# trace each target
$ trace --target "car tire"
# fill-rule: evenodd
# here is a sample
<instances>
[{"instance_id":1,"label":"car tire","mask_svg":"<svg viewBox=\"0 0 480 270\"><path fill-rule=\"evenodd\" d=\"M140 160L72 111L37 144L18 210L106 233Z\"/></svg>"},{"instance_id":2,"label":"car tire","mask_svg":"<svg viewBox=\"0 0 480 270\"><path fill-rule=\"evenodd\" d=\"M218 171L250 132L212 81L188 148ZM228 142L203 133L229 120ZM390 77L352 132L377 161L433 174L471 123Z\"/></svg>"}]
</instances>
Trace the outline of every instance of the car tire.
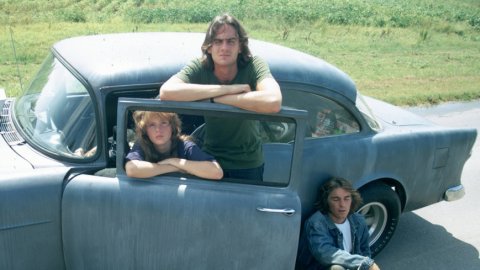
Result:
<instances>
[{"instance_id":1,"label":"car tire","mask_svg":"<svg viewBox=\"0 0 480 270\"><path fill-rule=\"evenodd\" d=\"M370 237L369 241L372 257L376 256L387 244L393 235L399 220L401 209L399 197L393 189L387 185L378 183L366 187L360 190L363 201L362 205L357 211L365 217L369 230Z\"/></svg>"}]
</instances>

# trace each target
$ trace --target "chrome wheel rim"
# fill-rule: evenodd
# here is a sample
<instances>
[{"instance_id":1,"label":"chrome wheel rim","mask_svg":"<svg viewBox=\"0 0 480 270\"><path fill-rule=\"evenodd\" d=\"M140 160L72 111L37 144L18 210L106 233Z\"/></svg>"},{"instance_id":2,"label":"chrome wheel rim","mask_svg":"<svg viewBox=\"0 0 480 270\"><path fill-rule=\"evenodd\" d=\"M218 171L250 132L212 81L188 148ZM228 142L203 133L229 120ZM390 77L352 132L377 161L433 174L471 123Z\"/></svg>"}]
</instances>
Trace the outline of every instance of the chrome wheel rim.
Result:
<instances>
[{"instance_id":1,"label":"chrome wheel rim","mask_svg":"<svg viewBox=\"0 0 480 270\"><path fill-rule=\"evenodd\" d=\"M371 247L380 237L385 229L388 218L388 213L386 208L383 204L376 202L371 202L373 203L368 203L361 207L357 212L363 215L366 221L369 231L370 238L369 243Z\"/></svg>"}]
</instances>

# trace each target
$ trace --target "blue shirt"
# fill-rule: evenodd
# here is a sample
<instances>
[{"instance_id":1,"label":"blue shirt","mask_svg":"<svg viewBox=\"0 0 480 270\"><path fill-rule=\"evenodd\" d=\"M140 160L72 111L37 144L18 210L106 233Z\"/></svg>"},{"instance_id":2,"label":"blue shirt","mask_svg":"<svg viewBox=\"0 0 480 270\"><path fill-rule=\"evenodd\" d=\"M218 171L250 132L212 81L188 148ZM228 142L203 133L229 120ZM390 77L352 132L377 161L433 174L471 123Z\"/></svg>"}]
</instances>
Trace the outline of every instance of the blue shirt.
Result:
<instances>
[{"instance_id":1,"label":"blue shirt","mask_svg":"<svg viewBox=\"0 0 480 270\"><path fill-rule=\"evenodd\" d=\"M350 224L352 236L352 250L351 254L343 249L343 235L327 214L326 216L317 210L312 216L305 221L304 230L301 236L297 262L302 269L315 270L327 269L332 265L340 265L348 269L353 269L368 270L374 262L371 258L371 253L369 245L369 237L368 228L362 215L355 213L348 216Z\"/></svg>"},{"instance_id":2,"label":"blue shirt","mask_svg":"<svg viewBox=\"0 0 480 270\"><path fill-rule=\"evenodd\" d=\"M180 141L177 150L177 158L184 159L196 161L214 161L215 159L214 157L206 153L199 148L194 142L190 141ZM145 160L145 154L139 143L135 142L132 148L126 156L126 160Z\"/></svg>"}]
</instances>

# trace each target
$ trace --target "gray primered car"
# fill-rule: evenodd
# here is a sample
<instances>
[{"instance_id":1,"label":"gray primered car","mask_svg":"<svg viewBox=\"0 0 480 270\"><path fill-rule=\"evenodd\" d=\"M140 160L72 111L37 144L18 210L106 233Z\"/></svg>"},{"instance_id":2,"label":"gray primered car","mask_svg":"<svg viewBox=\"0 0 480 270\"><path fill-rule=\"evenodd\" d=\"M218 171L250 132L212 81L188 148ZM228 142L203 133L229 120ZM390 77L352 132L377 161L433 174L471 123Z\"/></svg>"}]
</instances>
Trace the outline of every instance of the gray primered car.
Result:
<instances>
[{"instance_id":1,"label":"gray primered car","mask_svg":"<svg viewBox=\"0 0 480 270\"><path fill-rule=\"evenodd\" d=\"M204 35L193 33L133 33L76 37L56 43L29 87L18 99L1 99L0 146L2 156L0 182L0 269L293 269L302 222L312 211L317 187L332 175L350 179L363 196L365 205L359 211L365 215L370 229L372 250L375 255L384 247L394 232L401 214L444 200L456 200L463 195L461 173L476 138L476 130L440 127L400 108L360 95L351 79L340 70L319 59L297 51L265 42L250 40L252 52L266 59L283 92L283 108L279 114L259 114L223 105L204 102L168 102L155 99L161 85L191 59L200 55L200 48ZM265 163L264 181L246 183L238 179L209 181L188 175L172 174L146 179L133 179L126 176L123 165L125 153L133 142L131 113L138 109L177 112L183 120L183 130L202 144L204 116L217 116L229 121L240 118L256 121L258 136L262 137Z\"/></svg>"}]
</instances>

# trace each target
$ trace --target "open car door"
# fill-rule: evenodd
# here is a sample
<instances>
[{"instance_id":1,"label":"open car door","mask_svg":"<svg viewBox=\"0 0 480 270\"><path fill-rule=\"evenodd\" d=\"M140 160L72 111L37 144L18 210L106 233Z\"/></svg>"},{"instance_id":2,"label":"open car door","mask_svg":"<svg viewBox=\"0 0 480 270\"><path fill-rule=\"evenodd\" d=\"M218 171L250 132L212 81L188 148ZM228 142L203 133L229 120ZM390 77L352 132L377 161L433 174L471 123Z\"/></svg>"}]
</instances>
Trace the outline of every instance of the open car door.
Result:
<instances>
[{"instance_id":1,"label":"open car door","mask_svg":"<svg viewBox=\"0 0 480 270\"><path fill-rule=\"evenodd\" d=\"M296 191L300 180L300 162L307 112L285 109L277 114L259 114L224 105L198 102L173 102L145 99L120 99L118 105L117 178L79 176L69 182L65 189L63 204L64 240L65 258L68 269L288 269L294 269L301 223L301 204ZM264 181L246 182L239 179L223 179L219 181L211 181L184 174L163 175L146 179L136 179L127 177L124 170L124 158L126 151L125 141L130 114L136 110L149 110L175 112L183 118L208 116L225 117L226 122L232 118L244 118L257 121L260 132L264 137L263 149L265 160L265 170Z\"/></svg>"}]
</instances>

